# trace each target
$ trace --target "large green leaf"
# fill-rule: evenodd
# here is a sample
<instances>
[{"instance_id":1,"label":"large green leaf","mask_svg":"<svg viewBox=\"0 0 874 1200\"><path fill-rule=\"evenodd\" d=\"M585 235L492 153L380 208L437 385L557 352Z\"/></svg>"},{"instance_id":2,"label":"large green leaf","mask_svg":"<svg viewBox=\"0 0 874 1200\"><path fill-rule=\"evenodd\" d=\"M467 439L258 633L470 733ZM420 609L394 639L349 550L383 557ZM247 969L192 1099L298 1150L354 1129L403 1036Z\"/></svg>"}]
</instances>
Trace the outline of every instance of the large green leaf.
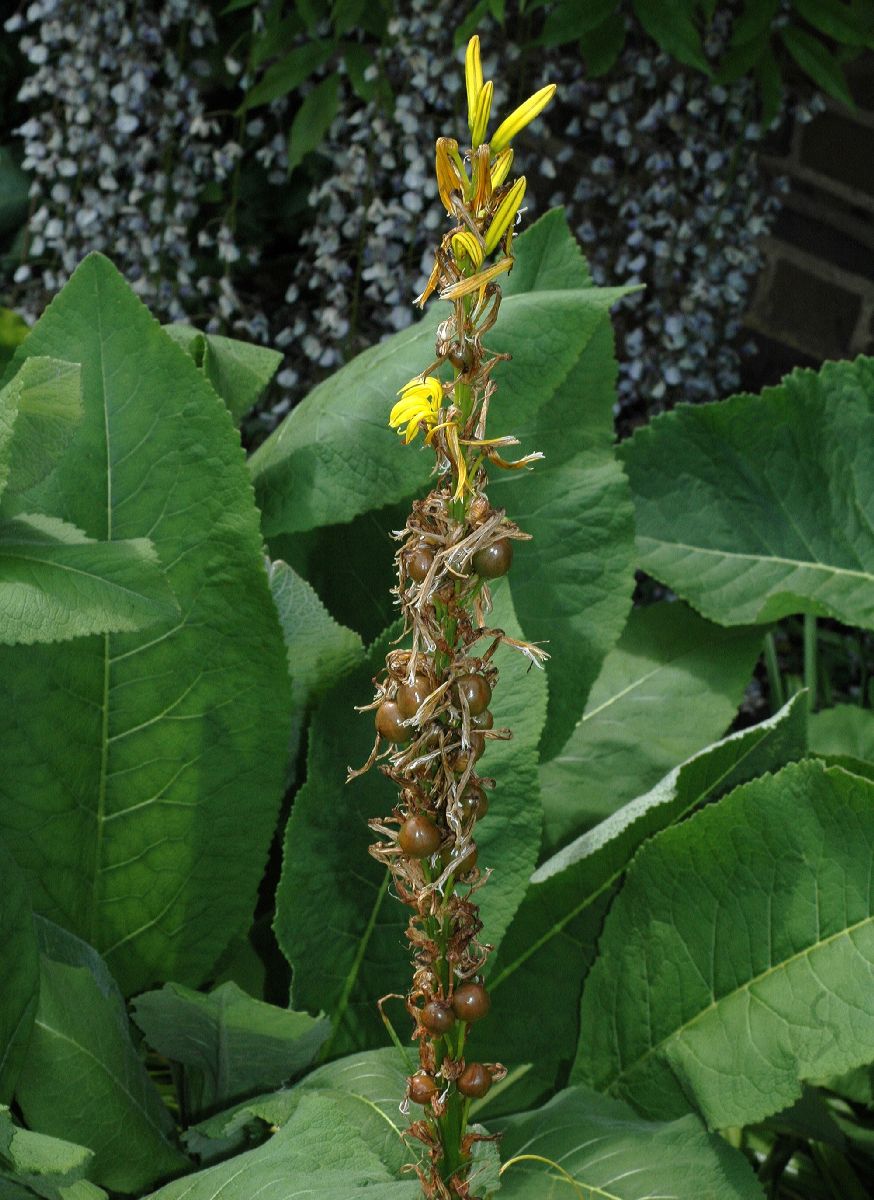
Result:
<instances>
[{"instance_id":1,"label":"large green leaf","mask_svg":"<svg viewBox=\"0 0 874 1200\"><path fill-rule=\"evenodd\" d=\"M226 410L188 356L163 333L109 262L96 254L84 261L15 356L46 355L81 363L84 419L68 452L44 483L22 497L22 507L60 517L100 540L152 539L182 614L142 634L96 636L56 646L0 649L0 675L5 716L0 735L0 821L8 846L28 876L35 908L84 936L104 953L126 990L136 991L169 974L186 983L200 983L223 947L248 920L281 800L288 732L288 683L283 642L267 583L255 508L239 441Z\"/></svg>"},{"instance_id":2,"label":"large green leaf","mask_svg":"<svg viewBox=\"0 0 874 1200\"><path fill-rule=\"evenodd\" d=\"M809 721L809 749L817 754L847 756L874 764L874 712L854 705L843 704L811 715Z\"/></svg>"},{"instance_id":3,"label":"large green leaf","mask_svg":"<svg viewBox=\"0 0 874 1200\"><path fill-rule=\"evenodd\" d=\"M366 1191L366 1200L415 1200L421 1193L418 1183L394 1181L390 1172L366 1143L356 1126L338 1109L333 1094L314 1092L302 1096L289 1120L263 1145L169 1184L149 1196L153 1200L247 1200L257 1197L267 1200L312 1196L324 1200L343 1200Z\"/></svg>"},{"instance_id":4,"label":"large green leaf","mask_svg":"<svg viewBox=\"0 0 874 1200\"><path fill-rule=\"evenodd\" d=\"M491 432L517 434L524 450L542 450L547 457L530 472L493 472L489 493L534 539L518 546L510 580L519 623L529 639L551 641L549 718L544 735L545 753L554 754L566 740L605 655L619 636L630 606L633 553L632 509L627 484L613 454L614 363L608 309L627 289L594 289L583 259L559 210L546 215L517 240L518 262L508 280L498 323L486 338L490 349L513 356L493 372L499 388L491 410ZM360 356L316 388L250 460L268 537L348 522L360 514L406 498L424 487L434 460L430 452L402 446L387 428L388 407L395 391L429 364L439 305L424 320ZM375 536L372 553L388 561L391 555Z\"/></svg>"},{"instance_id":5,"label":"large green leaf","mask_svg":"<svg viewBox=\"0 0 874 1200\"><path fill-rule=\"evenodd\" d=\"M869 628L874 622L874 482L868 449L874 440L874 360L861 358L852 363L826 363L818 374L799 369L760 397L741 395L717 404L683 406L654 420L620 448L635 498L640 565L712 619L726 625L767 621L793 613L810 612Z\"/></svg>"},{"instance_id":6,"label":"large green leaf","mask_svg":"<svg viewBox=\"0 0 874 1200\"><path fill-rule=\"evenodd\" d=\"M696 1106L711 1127L748 1125L787 1107L801 1095L801 1081L838 1073L874 1061L874 906L870 883L874 836L874 783L810 760L750 783L642 847L606 922L597 959L583 992L580 1047L573 1076L626 1099L649 1116L676 1116Z\"/></svg>"},{"instance_id":7,"label":"large green leaf","mask_svg":"<svg viewBox=\"0 0 874 1200\"><path fill-rule=\"evenodd\" d=\"M74 1184L83 1180L91 1165L94 1155L92 1151L82 1146L21 1128L13 1122L9 1109L0 1105L0 1179L4 1179L3 1166L10 1170L15 1181L28 1189L27 1195L36 1194L49 1200L73 1200L68 1189ZM0 1198L5 1195L0 1189Z\"/></svg>"},{"instance_id":8,"label":"large green leaf","mask_svg":"<svg viewBox=\"0 0 874 1200\"><path fill-rule=\"evenodd\" d=\"M353 705L367 702L372 692L371 676L380 668L391 639L391 633L375 645L366 663L328 693L311 722L307 782L297 795L286 833L282 879L278 890L275 928L280 945L294 968L293 994L296 1007L326 1010L335 1024L331 1052L382 1044L385 1037L375 1003L386 992L406 992L411 971L403 933L408 911L387 893L387 872L366 853L374 837L366 823L368 818L390 812L395 800L391 787L376 769L345 788L343 766L365 761L373 742L372 714L354 714ZM480 866L495 868L492 878L477 894L487 941L497 946L522 897L539 848L541 820L537 788L536 749L545 716L546 684L542 672L528 672L525 658L503 647L495 657L502 674L491 705L496 726L514 728L513 740L491 742L480 768L495 778L498 786L478 838ZM512 635L516 627L508 588L497 589L494 622Z\"/></svg>"},{"instance_id":9,"label":"large green leaf","mask_svg":"<svg viewBox=\"0 0 874 1200\"><path fill-rule=\"evenodd\" d=\"M137 631L180 616L152 542L145 538L96 543L71 525L52 518L23 514L10 521L0 523L0 645L55 642L96 633Z\"/></svg>"},{"instance_id":10,"label":"large green leaf","mask_svg":"<svg viewBox=\"0 0 874 1200\"><path fill-rule=\"evenodd\" d=\"M0 1104L11 1099L33 1025L39 988L39 955L29 897L21 874L7 852L0 846L0 876L3 882L0 892L0 961L3 965L3 982L0 988Z\"/></svg>"},{"instance_id":11,"label":"large green leaf","mask_svg":"<svg viewBox=\"0 0 874 1200\"><path fill-rule=\"evenodd\" d=\"M188 1115L194 1116L279 1084L309 1065L330 1030L329 1022L268 1004L249 997L232 982L226 982L206 995L173 983L167 984L159 991L148 992L135 999L133 1015L150 1045L164 1056L184 1066Z\"/></svg>"},{"instance_id":12,"label":"large green leaf","mask_svg":"<svg viewBox=\"0 0 874 1200\"><path fill-rule=\"evenodd\" d=\"M647 793L629 803L540 866L498 952L490 980L492 1016L481 1028L489 1056L517 1062L521 1046L532 1069L501 1099L500 1110L536 1102L554 1083L560 1068L573 1060L579 1035L579 999L584 979L593 961L605 913L633 855L647 839L738 784L800 757L805 751L806 711L804 697L796 697L779 713L759 725L733 735L694 756L673 771ZM550 1021L532 1023L528 1007L519 1004L519 996L536 995L549 980Z\"/></svg>"},{"instance_id":13,"label":"large green leaf","mask_svg":"<svg viewBox=\"0 0 874 1200\"><path fill-rule=\"evenodd\" d=\"M127 1192L137 1191L185 1168L189 1162L170 1142L174 1126L133 1045L123 1001L104 965L90 947L58 927L42 921L38 926L42 947L40 997L33 1031L15 1095L28 1124L41 1132L88 1148L95 1153L89 1172L93 1179L109 1188Z\"/></svg>"},{"instance_id":14,"label":"large green leaf","mask_svg":"<svg viewBox=\"0 0 874 1200\"><path fill-rule=\"evenodd\" d=\"M501 1198L508 1200L570 1200L575 1193L568 1176L578 1185L580 1196L609 1200L693 1200L763 1200L764 1193L745 1157L717 1135L709 1134L691 1115L668 1123L640 1120L628 1106L580 1086L561 1092L540 1110L519 1114L500 1124L503 1133L501 1149L505 1165L517 1155L531 1155L550 1160L552 1165L541 1161L521 1161L506 1168L502 1177Z\"/></svg>"},{"instance_id":15,"label":"large green leaf","mask_svg":"<svg viewBox=\"0 0 874 1200\"><path fill-rule=\"evenodd\" d=\"M0 392L0 492L5 485L14 492L24 491L38 482L49 472L68 445L82 417L80 366L46 357L33 357L25 361L20 369Z\"/></svg>"},{"instance_id":16,"label":"large green leaf","mask_svg":"<svg viewBox=\"0 0 874 1200\"><path fill-rule=\"evenodd\" d=\"M165 332L189 353L223 401L237 424L243 416L256 402L273 377L282 359L282 353L269 348L215 334L204 334L189 326L180 324L164 325Z\"/></svg>"},{"instance_id":17,"label":"large green leaf","mask_svg":"<svg viewBox=\"0 0 874 1200\"><path fill-rule=\"evenodd\" d=\"M540 769L546 851L554 850L657 782L667 771L721 736L732 720L761 648L762 631L757 627L726 630L702 619L682 603L662 603L631 612L628 624L617 646L609 653L591 691L583 716L559 754Z\"/></svg>"}]
</instances>

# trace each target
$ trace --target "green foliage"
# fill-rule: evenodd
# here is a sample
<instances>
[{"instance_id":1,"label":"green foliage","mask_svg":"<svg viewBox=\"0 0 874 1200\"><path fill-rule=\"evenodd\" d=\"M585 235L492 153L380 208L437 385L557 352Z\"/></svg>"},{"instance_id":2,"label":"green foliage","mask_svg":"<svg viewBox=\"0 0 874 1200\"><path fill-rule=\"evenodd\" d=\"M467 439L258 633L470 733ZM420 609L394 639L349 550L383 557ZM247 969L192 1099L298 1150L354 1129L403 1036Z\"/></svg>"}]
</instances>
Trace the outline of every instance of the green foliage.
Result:
<instances>
[{"instance_id":1,"label":"green foliage","mask_svg":"<svg viewBox=\"0 0 874 1200\"><path fill-rule=\"evenodd\" d=\"M273 377L282 360L281 352L264 347L214 334L204 334L186 325L170 324L164 326L165 332L187 351L223 400L236 424L257 401Z\"/></svg>"},{"instance_id":2,"label":"green foliage","mask_svg":"<svg viewBox=\"0 0 874 1200\"><path fill-rule=\"evenodd\" d=\"M11 1099L33 1025L39 988L39 956L29 896L20 872L12 859L0 845L0 874L3 880L3 887L0 893L0 960L3 964L4 981L0 997L0 1104Z\"/></svg>"},{"instance_id":3,"label":"green foliage","mask_svg":"<svg viewBox=\"0 0 874 1200\"><path fill-rule=\"evenodd\" d=\"M874 361L860 357L853 363L826 363L819 373L799 369L759 397L740 395L718 404L678 408L640 431L620 450L635 496L640 564L712 620L725 624L764 622L799 612L828 616L869 629L874 621L874 535L868 447L874 434Z\"/></svg>"}]
</instances>

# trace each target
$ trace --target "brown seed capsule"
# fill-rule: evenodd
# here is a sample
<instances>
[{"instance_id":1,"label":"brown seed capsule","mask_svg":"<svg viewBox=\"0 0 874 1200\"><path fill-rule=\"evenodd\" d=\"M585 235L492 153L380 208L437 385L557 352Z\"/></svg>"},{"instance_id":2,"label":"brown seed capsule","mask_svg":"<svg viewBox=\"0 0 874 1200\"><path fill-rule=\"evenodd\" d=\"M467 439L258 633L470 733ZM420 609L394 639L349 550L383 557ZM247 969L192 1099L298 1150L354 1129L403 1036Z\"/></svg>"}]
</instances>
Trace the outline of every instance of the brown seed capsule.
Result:
<instances>
[{"instance_id":1,"label":"brown seed capsule","mask_svg":"<svg viewBox=\"0 0 874 1200\"><path fill-rule=\"evenodd\" d=\"M384 700L376 710L375 725L380 736L393 743L402 743L410 740L412 733L410 729L403 726L403 717L399 710L397 703L393 700Z\"/></svg>"},{"instance_id":2,"label":"brown seed capsule","mask_svg":"<svg viewBox=\"0 0 874 1200\"><path fill-rule=\"evenodd\" d=\"M471 816L476 820L482 819L488 811L488 799L484 791L478 787L472 787L468 786L459 801L463 819Z\"/></svg>"},{"instance_id":3,"label":"brown seed capsule","mask_svg":"<svg viewBox=\"0 0 874 1200\"><path fill-rule=\"evenodd\" d=\"M474 1098L483 1098L491 1088L492 1082L491 1074L483 1064L474 1062L466 1065L464 1070L456 1081L457 1090L464 1096Z\"/></svg>"},{"instance_id":4,"label":"brown seed capsule","mask_svg":"<svg viewBox=\"0 0 874 1200\"><path fill-rule=\"evenodd\" d=\"M476 866L478 858L478 851L475 844L471 844L466 853L462 857L455 859L454 854L454 846L450 844L441 851L441 859L444 867L452 865L454 874L459 877L464 875Z\"/></svg>"},{"instance_id":5,"label":"brown seed capsule","mask_svg":"<svg viewBox=\"0 0 874 1200\"><path fill-rule=\"evenodd\" d=\"M424 1072L419 1072L409 1078L409 1097L415 1103L425 1106L438 1092L438 1086L433 1077Z\"/></svg>"},{"instance_id":6,"label":"brown seed capsule","mask_svg":"<svg viewBox=\"0 0 874 1200\"><path fill-rule=\"evenodd\" d=\"M475 731L471 733L471 742L470 751L465 749L461 749L456 756L453 762L453 770L459 774L463 773L467 768L471 758L475 762L481 757L485 749L485 739L482 733Z\"/></svg>"},{"instance_id":7,"label":"brown seed capsule","mask_svg":"<svg viewBox=\"0 0 874 1200\"><path fill-rule=\"evenodd\" d=\"M465 674L458 678L453 688L453 697L456 704L460 707L462 694L466 699L468 708L471 717L475 717L483 713L487 709L492 697L491 687L488 682L483 676L475 674Z\"/></svg>"},{"instance_id":8,"label":"brown seed capsule","mask_svg":"<svg viewBox=\"0 0 874 1200\"><path fill-rule=\"evenodd\" d=\"M401 826L398 837L398 842L403 852L410 858L419 859L428 858L439 849L442 838L441 832L429 817L422 815L414 815L407 818Z\"/></svg>"},{"instance_id":9,"label":"brown seed capsule","mask_svg":"<svg viewBox=\"0 0 874 1200\"><path fill-rule=\"evenodd\" d=\"M402 717L407 718L413 717L422 703L432 690L430 682L425 675L416 675L412 684L402 683L398 688L396 696L396 702Z\"/></svg>"},{"instance_id":10,"label":"brown seed capsule","mask_svg":"<svg viewBox=\"0 0 874 1200\"><path fill-rule=\"evenodd\" d=\"M483 712L471 717L471 724L474 729L481 730L491 730L494 725L494 717L490 710L488 708Z\"/></svg>"},{"instance_id":11,"label":"brown seed capsule","mask_svg":"<svg viewBox=\"0 0 874 1200\"><path fill-rule=\"evenodd\" d=\"M455 1023L455 1016L453 1010L447 1003L436 999L427 1002L421 1011L420 1018L421 1023L431 1034L442 1035L450 1031Z\"/></svg>"},{"instance_id":12,"label":"brown seed capsule","mask_svg":"<svg viewBox=\"0 0 874 1200\"><path fill-rule=\"evenodd\" d=\"M412 551L407 558L406 565L407 573L416 583L423 583L434 561L433 553L424 546L420 546Z\"/></svg>"},{"instance_id":13,"label":"brown seed capsule","mask_svg":"<svg viewBox=\"0 0 874 1200\"><path fill-rule=\"evenodd\" d=\"M463 984L455 990L452 999L452 1007L458 1019L470 1023L477 1021L485 1017L490 1010L490 996L482 984L470 982Z\"/></svg>"},{"instance_id":14,"label":"brown seed capsule","mask_svg":"<svg viewBox=\"0 0 874 1200\"><path fill-rule=\"evenodd\" d=\"M502 538L474 554L472 561L473 570L483 579L495 579L507 574L511 566L513 557L513 549L512 542L506 538Z\"/></svg>"}]
</instances>

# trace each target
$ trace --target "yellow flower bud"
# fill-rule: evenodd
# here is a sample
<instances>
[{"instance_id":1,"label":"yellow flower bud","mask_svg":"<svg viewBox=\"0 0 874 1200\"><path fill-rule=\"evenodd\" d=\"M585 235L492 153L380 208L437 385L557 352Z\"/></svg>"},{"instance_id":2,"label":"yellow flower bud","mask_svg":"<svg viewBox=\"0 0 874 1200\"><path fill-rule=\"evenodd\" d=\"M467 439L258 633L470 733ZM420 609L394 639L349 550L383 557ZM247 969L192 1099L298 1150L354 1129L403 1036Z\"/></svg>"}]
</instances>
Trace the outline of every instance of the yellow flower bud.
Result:
<instances>
[{"instance_id":1,"label":"yellow flower bud","mask_svg":"<svg viewBox=\"0 0 874 1200\"><path fill-rule=\"evenodd\" d=\"M491 182L493 190L497 188L505 181L512 165L514 154L513 148L506 148L499 153L494 158L491 165Z\"/></svg>"},{"instance_id":2,"label":"yellow flower bud","mask_svg":"<svg viewBox=\"0 0 874 1200\"><path fill-rule=\"evenodd\" d=\"M471 129L472 146L475 150L484 140L491 109L493 94L493 83L489 81L484 84L479 93Z\"/></svg>"},{"instance_id":3,"label":"yellow flower bud","mask_svg":"<svg viewBox=\"0 0 874 1200\"><path fill-rule=\"evenodd\" d=\"M523 176L516 180L499 205L485 236L484 243L484 248L487 255L493 252L497 247L506 231L511 227L525 194L527 177Z\"/></svg>"},{"instance_id":4,"label":"yellow flower bud","mask_svg":"<svg viewBox=\"0 0 874 1200\"><path fill-rule=\"evenodd\" d=\"M556 91L556 85L552 84L541 89L530 97L504 120L495 132L490 142L493 153L497 153L504 149L518 133L542 112L552 99Z\"/></svg>"},{"instance_id":5,"label":"yellow flower bud","mask_svg":"<svg viewBox=\"0 0 874 1200\"><path fill-rule=\"evenodd\" d=\"M453 250L457 258L466 255L471 261L475 269L479 268L483 262L484 252L479 240L471 231L461 231L452 235L451 241Z\"/></svg>"},{"instance_id":6,"label":"yellow flower bud","mask_svg":"<svg viewBox=\"0 0 874 1200\"><path fill-rule=\"evenodd\" d=\"M477 104L483 85L483 81L480 57L480 44L478 35L474 35L468 42L465 58L465 79L467 99L469 128L473 131Z\"/></svg>"}]
</instances>

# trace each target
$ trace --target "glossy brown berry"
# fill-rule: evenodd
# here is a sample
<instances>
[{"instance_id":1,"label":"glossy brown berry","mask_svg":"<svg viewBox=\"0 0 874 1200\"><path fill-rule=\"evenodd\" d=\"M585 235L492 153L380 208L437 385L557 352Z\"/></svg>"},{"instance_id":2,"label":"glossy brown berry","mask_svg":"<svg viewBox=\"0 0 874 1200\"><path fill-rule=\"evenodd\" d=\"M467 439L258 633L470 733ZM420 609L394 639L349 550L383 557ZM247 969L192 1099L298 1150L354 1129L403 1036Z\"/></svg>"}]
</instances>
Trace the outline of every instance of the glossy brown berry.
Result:
<instances>
[{"instance_id":1,"label":"glossy brown berry","mask_svg":"<svg viewBox=\"0 0 874 1200\"><path fill-rule=\"evenodd\" d=\"M452 1000L452 1007L458 1019L470 1023L477 1021L487 1016L490 1010L490 997L485 988L479 983L468 982L463 984L455 990Z\"/></svg>"},{"instance_id":2,"label":"glossy brown berry","mask_svg":"<svg viewBox=\"0 0 874 1200\"><path fill-rule=\"evenodd\" d=\"M483 1098L491 1088L492 1082L491 1074L482 1063L468 1063L456 1082L457 1089L464 1096L474 1098Z\"/></svg>"},{"instance_id":3,"label":"glossy brown berry","mask_svg":"<svg viewBox=\"0 0 874 1200\"><path fill-rule=\"evenodd\" d=\"M442 1035L450 1031L455 1023L455 1015L452 1008L446 1003L436 999L427 1002L421 1011L420 1018L421 1023L431 1034Z\"/></svg>"},{"instance_id":4,"label":"glossy brown berry","mask_svg":"<svg viewBox=\"0 0 874 1200\"><path fill-rule=\"evenodd\" d=\"M401 715L405 718L413 717L422 703L432 690L431 685L427 677L423 675L416 675L412 684L404 682L398 688L396 696L396 702Z\"/></svg>"},{"instance_id":5,"label":"glossy brown berry","mask_svg":"<svg viewBox=\"0 0 874 1200\"><path fill-rule=\"evenodd\" d=\"M403 852L408 856L415 859L423 859L429 857L439 849L442 837L439 829L429 817L422 815L414 815L407 818L401 826L398 837L398 842Z\"/></svg>"},{"instance_id":6,"label":"glossy brown berry","mask_svg":"<svg viewBox=\"0 0 874 1200\"><path fill-rule=\"evenodd\" d=\"M502 538L474 554L472 561L473 570L483 579L495 579L507 574L511 566L513 558L513 549L512 542L506 538Z\"/></svg>"},{"instance_id":7,"label":"glossy brown berry","mask_svg":"<svg viewBox=\"0 0 874 1200\"><path fill-rule=\"evenodd\" d=\"M407 573L416 583L423 583L434 560L433 554L423 545L410 552L406 563Z\"/></svg>"},{"instance_id":8,"label":"glossy brown berry","mask_svg":"<svg viewBox=\"0 0 874 1200\"><path fill-rule=\"evenodd\" d=\"M461 858L454 858L454 846L450 844L444 848L440 855L444 867L452 865L454 874L461 876L472 870L476 866L478 858L478 851L475 844L471 844L466 853Z\"/></svg>"},{"instance_id":9,"label":"glossy brown berry","mask_svg":"<svg viewBox=\"0 0 874 1200\"><path fill-rule=\"evenodd\" d=\"M472 718L481 714L487 709L492 697L491 687L483 676L475 674L466 674L458 678L453 689L453 697L457 706L461 705L460 697L463 695L466 699L469 712Z\"/></svg>"},{"instance_id":10,"label":"glossy brown berry","mask_svg":"<svg viewBox=\"0 0 874 1200\"><path fill-rule=\"evenodd\" d=\"M476 820L482 819L488 811L488 799L484 791L478 787L467 787L460 800L463 819L471 816Z\"/></svg>"},{"instance_id":11,"label":"glossy brown berry","mask_svg":"<svg viewBox=\"0 0 874 1200\"><path fill-rule=\"evenodd\" d=\"M415 1103L425 1106L438 1092L438 1085L432 1076L424 1072L420 1072L409 1078L409 1097Z\"/></svg>"},{"instance_id":12,"label":"glossy brown berry","mask_svg":"<svg viewBox=\"0 0 874 1200\"><path fill-rule=\"evenodd\" d=\"M481 730L491 730L494 725L494 717L490 710L486 710L471 717L471 724L474 729Z\"/></svg>"},{"instance_id":13,"label":"glossy brown berry","mask_svg":"<svg viewBox=\"0 0 874 1200\"><path fill-rule=\"evenodd\" d=\"M411 730L402 725L403 717L399 710L397 703L393 700L384 700L376 710L375 725L380 736L393 743L401 743L411 740Z\"/></svg>"},{"instance_id":14,"label":"glossy brown berry","mask_svg":"<svg viewBox=\"0 0 874 1200\"><path fill-rule=\"evenodd\" d=\"M476 762L482 755L485 749L485 738L481 732L473 731L470 738L471 745L470 750L460 749L453 762L453 768L456 773L461 774L466 770L470 761Z\"/></svg>"}]
</instances>

